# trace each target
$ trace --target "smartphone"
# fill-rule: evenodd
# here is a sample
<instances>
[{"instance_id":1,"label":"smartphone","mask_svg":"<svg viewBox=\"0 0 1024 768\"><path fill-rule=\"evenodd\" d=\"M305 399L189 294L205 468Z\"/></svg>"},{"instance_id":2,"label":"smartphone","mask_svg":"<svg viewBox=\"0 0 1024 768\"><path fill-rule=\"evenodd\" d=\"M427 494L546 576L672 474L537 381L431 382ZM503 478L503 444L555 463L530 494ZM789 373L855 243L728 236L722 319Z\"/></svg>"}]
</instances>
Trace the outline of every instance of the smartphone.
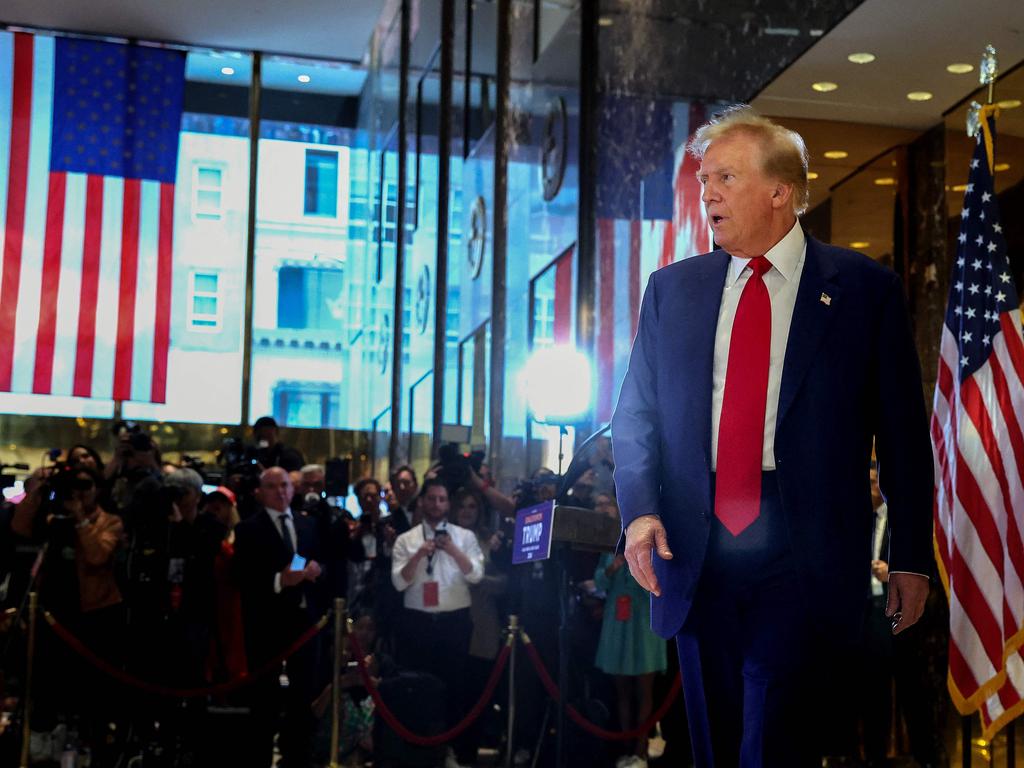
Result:
<instances>
[{"instance_id":1,"label":"smartphone","mask_svg":"<svg viewBox=\"0 0 1024 768\"><path fill-rule=\"evenodd\" d=\"M290 566L290 570L295 571L299 571L303 570L306 564L306 559L298 554L295 554L292 561Z\"/></svg>"}]
</instances>

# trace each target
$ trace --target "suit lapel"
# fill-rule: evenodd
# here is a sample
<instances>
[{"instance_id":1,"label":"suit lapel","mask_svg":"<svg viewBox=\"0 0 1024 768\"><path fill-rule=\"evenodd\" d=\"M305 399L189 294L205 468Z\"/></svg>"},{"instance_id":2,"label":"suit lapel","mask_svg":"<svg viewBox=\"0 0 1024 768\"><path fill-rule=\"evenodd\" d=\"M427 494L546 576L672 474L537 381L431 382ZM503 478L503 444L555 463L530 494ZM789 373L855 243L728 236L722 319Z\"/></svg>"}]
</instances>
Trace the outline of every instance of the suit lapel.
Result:
<instances>
[{"instance_id":1,"label":"suit lapel","mask_svg":"<svg viewBox=\"0 0 1024 768\"><path fill-rule=\"evenodd\" d=\"M680 397L700 405L691 412L699 415L704 421L693 425L694 432L702 437L702 451L708 472L711 467L711 412L715 339L723 290L730 258L726 252L717 250L708 255L696 257L701 260L695 279L683 285L683 305L687 320L680 328L684 343L679 345L684 354L680 369L683 374L680 378Z\"/></svg>"},{"instance_id":2,"label":"suit lapel","mask_svg":"<svg viewBox=\"0 0 1024 768\"><path fill-rule=\"evenodd\" d=\"M780 389L779 406L776 429L782 424L793 402L837 311L836 304L840 299L841 289L837 282L838 270L820 242L808 237L804 267L801 276L788 339Z\"/></svg>"}]
</instances>

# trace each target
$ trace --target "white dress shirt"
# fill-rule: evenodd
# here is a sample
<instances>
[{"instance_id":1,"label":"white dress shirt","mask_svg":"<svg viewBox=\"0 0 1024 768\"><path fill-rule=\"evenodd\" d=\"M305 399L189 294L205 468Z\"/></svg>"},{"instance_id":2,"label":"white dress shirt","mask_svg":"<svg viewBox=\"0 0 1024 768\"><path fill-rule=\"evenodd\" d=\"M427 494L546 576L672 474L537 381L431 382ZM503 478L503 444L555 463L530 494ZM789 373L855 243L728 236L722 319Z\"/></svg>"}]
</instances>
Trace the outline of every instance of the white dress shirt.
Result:
<instances>
[{"instance_id":1,"label":"white dress shirt","mask_svg":"<svg viewBox=\"0 0 1024 768\"><path fill-rule=\"evenodd\" d=\"M806 254L806 240L798 220L787 235L765 254L773 266L763 276L771 301L771 328L770 359L762 456L762 469L775 470L774 440L782 375L790 328ZM752 271L746 267L750 260L733 256L728 267L716 330L713 366L711 459L713 472L717 469L718 440L732 330L740 297Z\"/></svg>"},{"instance_id":2,"label":"white dress shirt","mask_svg":"<svg viewBox=\"0 0 1024 768\"><path fill-rule=\"evenodd\" d=\"M269 507L265 507L266 513L270 518L274 527L283 538L283 534L281 525L282 515L286 515L283 519L287 532L291 542L291 548L293 552L298 553L297 538L290 510L276 510ZM280 593L282 589L280 572L274 575L274 589L275 593Z\"/></svg>"},{"instance_id":3,"label":"white dress shirt","mask_svg":"<svg viewBox=\"0 0 1024 768\"><path fill-rule=\"evenodd\" d=\"M875 511L875 522L873 535L872 552L872 556L873 560L885 560L889 555L882 552L882 547L887 521L887 505L883 502ZM871 579L871 588L873 596L881 596L885 593L883 583L872 574Z\"/></svg>"},{"instance_id":4,"label":"white dress shirt","mask_svg":"<svg viewBox=\"0 0 1024 768\"><path fill-rule=\"evenodd\" d=\"M468 558L472 566L470 573L464 573L451 555L438 549L434 553L432 563L432 574L427 574L428 558L424 557L418 562L412 582L406 581L401 572L426 540L435 538L435 529L425 522L403 533L396 539L392 559L392 578L395 588L404 594L404 608L429 612L445 612L468 608L471 603L469 586L480 582L484 574L484 559L475 534L470 530L445 522L438 525L438 530L446 530L455 546ZM423 584L429 581L438 581L438 605L429 607L423 605Z\"/></svg>"}]
</instances>

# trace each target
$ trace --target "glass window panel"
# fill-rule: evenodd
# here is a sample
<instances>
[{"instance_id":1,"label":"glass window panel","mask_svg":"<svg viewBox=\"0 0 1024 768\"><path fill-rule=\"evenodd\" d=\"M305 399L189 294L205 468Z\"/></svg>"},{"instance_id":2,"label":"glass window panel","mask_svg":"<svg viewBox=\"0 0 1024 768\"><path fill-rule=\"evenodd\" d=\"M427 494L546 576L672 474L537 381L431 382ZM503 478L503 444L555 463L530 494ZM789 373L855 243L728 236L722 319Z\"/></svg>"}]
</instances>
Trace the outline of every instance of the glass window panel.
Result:
<instances>
[{"instance_id":1,"label":"glass window panel","mask_svg":"<svg viewBox=\"0 0 1024 768\"><path fill-rule=\"evenodd\" d=\"M195 292L198 293L202 292L207 293L216 293L218 289L218 277L216 274L202 273L196 273L194 277Z\"/></svg>"},{"instance_id":2,"label":"glass window panel","mask_svg":"<svg viewBox=\"0 0 1024 768\"><path fill-rule=\"evenodd\" d=\"M365 70L347 64L274 56L264 58L264 81L257 189L250 419L272 413L282 425L366 429L370 419L360 398L362 370L355 362L364 348L350 339L366 332L362 313L353 311L352 293L362 291L367 250L368 158L354 120L365 79ZM309 79L300 83L298 74Z\"/></svg>"}]
</instances>

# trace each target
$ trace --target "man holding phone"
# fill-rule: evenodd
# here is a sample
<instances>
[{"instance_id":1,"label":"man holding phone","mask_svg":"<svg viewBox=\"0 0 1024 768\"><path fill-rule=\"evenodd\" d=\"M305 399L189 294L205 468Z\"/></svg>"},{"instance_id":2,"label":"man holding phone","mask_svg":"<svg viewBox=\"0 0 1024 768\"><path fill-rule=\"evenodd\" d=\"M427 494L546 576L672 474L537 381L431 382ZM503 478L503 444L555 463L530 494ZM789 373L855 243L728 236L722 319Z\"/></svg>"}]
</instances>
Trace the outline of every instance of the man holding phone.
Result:
<instances>
[{"instance_id":1,"label":"man holding phone","mask_svg":"<svg viewBox=\"0 0 1024 768\"><path fill-rule=\"evenodd\" d=\"M282 467L272 467L261 474L256 496L262 508L235 526L235 553L233 565L240 586L247 653L250 669L259 669L283 652L316 620L312 588L322 572L317 558L317 544L313 522L303 515L293 516L289 506L294 489L287 472ZM308 704L315 697L315 638L288 659L287 671L289 683L284 703L285 715L279 742L282 768L308 765L311 752L314 723ZM245 743L249 753L243 764L263 767L271 765L276 719L281 705L280 672L265 675L251 685L254 736Z\"/></svg>"},{"instance_id":2,"label":"man holding phone","mask_svg":"<svg viewBox=\"0 0 1024 768\"><path fill-rule=\"evenodd\" d=\"M462 706L465 696L460 682L468 658L472 630L470 585L480 583L484 574L484 559L474 532L448 522L449 500L446 485L438 478L424 479L416 505L423 522L399 536L394 545L391 574L395 588L403 593L404 605L398 624L398 662L406 668L433 674L445 683L448 725L454 725L466 709Z\"/></svg>"}]
</instances>

